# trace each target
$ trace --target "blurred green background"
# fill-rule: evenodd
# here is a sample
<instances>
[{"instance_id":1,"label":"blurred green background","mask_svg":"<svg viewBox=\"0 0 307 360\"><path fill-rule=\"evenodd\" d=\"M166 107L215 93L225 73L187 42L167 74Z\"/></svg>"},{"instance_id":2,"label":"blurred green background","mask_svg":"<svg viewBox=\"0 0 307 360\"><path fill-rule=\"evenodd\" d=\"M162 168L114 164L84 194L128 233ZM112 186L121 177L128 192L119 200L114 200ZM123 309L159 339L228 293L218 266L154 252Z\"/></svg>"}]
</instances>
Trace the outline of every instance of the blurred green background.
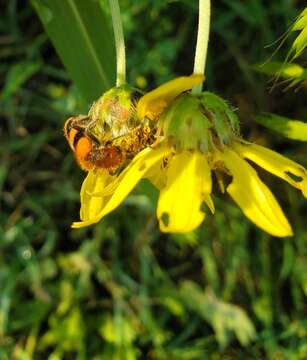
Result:
<instances>
[{"instance_id":1,"label":"blurred green background","mask_svg":"<svg viewBox=\"0 0 307 360\"><path fill-rule=\"evenodd\" d=\"M96 226L80 230L70 230L70 223L79 217L79 190L85 174L76 165L63 135L63 123L68 116L87 112L91 105L74 84L59 59L30 2L11 0L1 2L0 23L0 155L0 360L63 359L93 360L174 359L307 359L307 252L306 203L299 192L278 180L259 170L261 176L277 196L290 220L295 232L292 238L278 239L266 235L245 219L241 212L227 197L215 192L216 215L208 215L202 227L195 232L183 235L166 235L159 232L155 216L156 191L143 183L128 197L122 206ZM304 6L305 1L285 0L213 1L212 28L209 50L206 87L227 99L238 109L244 136L274 149L307 167L306 143L290 141L256 123L255 116L264 110L304 121L307 111L305 83L286 91L282 84L254 71L252 66L268 60L279 44L274 42L286 32ZM186 75L192 72L197 26L197 1L120 0L127 47L128 79L131 84L147 90L178 75ZM294 38L289 37L273 59L283 60ZM307 63L303 55L298 62ZM79 63L78 52L72 52Z\"/></svg>"}]
</instances>

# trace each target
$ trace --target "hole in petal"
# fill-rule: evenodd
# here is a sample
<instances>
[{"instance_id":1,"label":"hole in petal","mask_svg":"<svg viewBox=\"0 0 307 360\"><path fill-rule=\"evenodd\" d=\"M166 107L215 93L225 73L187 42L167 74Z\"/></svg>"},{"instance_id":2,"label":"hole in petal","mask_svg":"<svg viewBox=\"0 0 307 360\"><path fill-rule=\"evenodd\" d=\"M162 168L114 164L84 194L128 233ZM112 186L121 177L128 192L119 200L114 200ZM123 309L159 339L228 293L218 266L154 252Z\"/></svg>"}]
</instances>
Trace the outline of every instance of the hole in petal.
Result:
<instances>
[{"instance_id":1,"label":"hole in petal","mask_svg":"<svg viewBox=\"0 0 307 360\"><path fill-rule=\"evenodd\" d=\"M165 212L164 212L161 217L162 218L160 218L163 223L165 227L168 227L169 223L169 214Z\"/></svg>"},{"instance_id":2,"label":"hole in petal","mask_svg":"<svg viewBox=\"0 0 307 360\"><path fill-rule=\"evenodd\" d=\"M293 181L298 182L296 183L302 182L303 178L299 176L295 175L288 171L284 173L286 174L286 175L290 177Z\"/></svg>"}]
</instances>

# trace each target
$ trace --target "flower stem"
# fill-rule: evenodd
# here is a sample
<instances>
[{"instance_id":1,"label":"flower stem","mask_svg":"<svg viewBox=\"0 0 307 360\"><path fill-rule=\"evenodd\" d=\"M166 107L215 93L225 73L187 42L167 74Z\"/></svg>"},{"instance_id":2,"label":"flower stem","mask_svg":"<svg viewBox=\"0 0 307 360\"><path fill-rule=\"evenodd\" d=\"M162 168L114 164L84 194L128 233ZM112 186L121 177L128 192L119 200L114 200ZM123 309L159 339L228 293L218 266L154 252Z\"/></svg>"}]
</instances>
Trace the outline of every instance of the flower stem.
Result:
<instances>
[{"instance_id":1,"label":"flower stem","mask_svg":"<svg viewBox=\"0 0 307 360\"><path fill-rule=\"evenodd\" d=\"M120 9L119 5L118 0L109 0L109 3L111 11L113 28L115 40L116 51L117 69L116 86L120 86L126 82L126 68L125 47L124 36L122 23L120 13Z\"/></svg>"},{"instance_id":2,"label":"flower stem","mask_svg":"<svg viewBox=\"0 0 307 360\"><path fill-rule=\"evenodd\" d=\"M210 21L210 17L211 7L210 0L199 0L199 12L198 31L196 49L194 63L194 67L193 74L204 74L206 62L208 45L209 39ZM202 84L196 86L192 89L192 93L197 94L202 91Z\"/></svg>"}]
</instances>

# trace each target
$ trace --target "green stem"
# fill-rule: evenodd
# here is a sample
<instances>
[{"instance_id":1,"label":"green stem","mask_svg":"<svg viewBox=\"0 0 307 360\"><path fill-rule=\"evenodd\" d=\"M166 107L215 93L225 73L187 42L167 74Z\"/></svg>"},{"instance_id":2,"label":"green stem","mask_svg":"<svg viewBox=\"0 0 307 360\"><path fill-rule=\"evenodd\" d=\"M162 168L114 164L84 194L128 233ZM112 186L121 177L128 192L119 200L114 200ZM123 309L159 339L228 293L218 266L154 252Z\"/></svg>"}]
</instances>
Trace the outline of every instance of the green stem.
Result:
<instances>
[{"instance_id":1,"label":"green stem","mask_svg":"<svg viewBox=\"0 0 307 360\"><path fill-rule=\"evenodd\" d=\"M123 28L120 14L120 10L118 0L109 0L109 3L111 11L113 28L114 33L116 50L117 66L117 71L116 86L119 86L126 83L126 67L125 48Z\"/></svg>"},{"instance_id":2,"label":"green stem","mask_svg":"<svg viewBox=\"0 0 307 360\"><path fill-rule=\"evenodd\" d=\"M194 63L194 69L193 74L204 74L206 62L208 45L209 39L210 21L210 17L211 7L210 0L199 0L199 12L198 31L196 49ZM202 92L202 84L196 86L192 89L192 93L196 94Z\"/></svg>"}]
</instances>

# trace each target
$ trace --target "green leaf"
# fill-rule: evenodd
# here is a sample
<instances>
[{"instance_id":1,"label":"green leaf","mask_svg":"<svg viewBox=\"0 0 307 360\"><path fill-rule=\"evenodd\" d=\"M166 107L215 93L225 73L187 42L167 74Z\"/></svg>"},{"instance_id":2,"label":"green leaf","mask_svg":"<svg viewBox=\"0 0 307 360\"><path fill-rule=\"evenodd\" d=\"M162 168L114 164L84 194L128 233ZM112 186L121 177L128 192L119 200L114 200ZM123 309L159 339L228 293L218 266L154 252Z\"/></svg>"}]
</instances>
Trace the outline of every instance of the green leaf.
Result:
<instances>
[{"instance_id":1,"label":"green leaf","mask_svg":"<svg viewBox=\"0 0 307 360\"><path fill-rule=\"evenodd\" d=\"M307 141L307 123L297 120L295 120L277 115L275 114L267 113L265 114L261 114L256 117L256 121L260 124L268 128L277 132L290 139L302 141Z\"/></svg>"},{"instance_id":2,"label":"green leaf","mask_svg":"<svg viewBox=\"0 0 307 360\"><path fill-rule=\"evenodd\" d=\"M32 4L37 12L46 30L64 65L85 99L90 102L99 97L102 93L115 84L116 71L115 68L115 54L114 39L108 19L98 0L90 0L86 1L82 0L31 0Z\"/></svg>"}]
</instances>

